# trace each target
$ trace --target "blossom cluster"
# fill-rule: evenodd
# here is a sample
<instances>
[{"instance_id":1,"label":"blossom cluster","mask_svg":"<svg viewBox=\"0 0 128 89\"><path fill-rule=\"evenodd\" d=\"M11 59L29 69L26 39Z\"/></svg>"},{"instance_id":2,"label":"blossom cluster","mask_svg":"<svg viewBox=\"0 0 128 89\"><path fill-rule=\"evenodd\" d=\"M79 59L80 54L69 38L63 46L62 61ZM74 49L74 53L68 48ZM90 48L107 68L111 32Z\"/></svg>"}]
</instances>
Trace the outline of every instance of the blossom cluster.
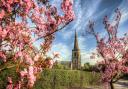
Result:
<instances>
[{"instance_id":1,"label":"blossom cluster","mask_svg":"<svg viewBox=\"0 0 128 89\"><path fill-rule=\"evenodd\" d=\"M128 59L128 35L126 32L123 37L119 37L117 36L119 23L121 18L121 13L119 9L116 9L115 14L116 12L115 20L111 23L110 24L109 20L107 16L104 17L103 23L105 26L105 30L107 31L108 35L107 37L100 37L94 29L94 22L90 22L89 25L89 33L91 33L96 38L97 44L97 50L98 54L96 55L99 55L102 60L103 61L98 62L97 64L102 75L102 81L104 82L113 83L113 82L118 80L122 74L128 73L128 65L127 67Z\"/></svg>"},{"instance_id":2,"label":"blossom cluster","mask_svg":"<svg viewBox=\"0 0 128 89\"><path fill-rule=\"evenodd\" d=\"M61 7L64 14L63 16L59 15L56 7L51 5L50 4L48 0L0 0L0 59L3 63L7 63L9 61L13 61L20 64L17 65L24 67L22 68L17 68L17 70L20 75L20 79L15 85L13 82L12 78L8 76L8 84L7 89L12 89L11 87L15 88L16 89L20 89L24 83L24 81L27 77L27 86L25 87L33 87L34 83L36 80L36 75L41 72L44 66L43 60L42 61L40 57L44 55L49 49L54 38L54 34L53 33L57 31L61 26L63 26L67 25L67 23L71 22L74 18L75 17L73 9L73 4L72 0L63 0ZM35 51L34 45L32 44L40 39L42 39L42 43L38 45L43 49L41 49L40 53ZM45 64L50 66L48 67L52 68L53 63L50 59L49 61L45 61ZM35 35L33 38L33 34ZM42 53L41 55L39 54Z\"/></svg>"}]
</instances>

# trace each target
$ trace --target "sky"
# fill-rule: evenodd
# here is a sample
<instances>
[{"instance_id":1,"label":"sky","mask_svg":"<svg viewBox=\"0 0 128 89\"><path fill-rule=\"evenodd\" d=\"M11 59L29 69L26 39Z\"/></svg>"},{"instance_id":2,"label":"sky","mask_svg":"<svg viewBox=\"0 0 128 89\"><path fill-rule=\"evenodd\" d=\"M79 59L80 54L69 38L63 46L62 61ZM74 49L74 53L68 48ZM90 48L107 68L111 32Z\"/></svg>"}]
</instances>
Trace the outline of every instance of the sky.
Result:
<instances>
[{"instance_id":1,"label":"sky","mask_svg":"<svg viewBox=\"0 0 128 89\"><path fill-rule=\"evenodd\" d=\"M102 36L106 35L103 23L103 18L106 14L110 19L111 20L115 19L114 18L115 13L114 12L116 8L119 8L121 11L122 15L119 27L119 31L118 36L122 36L124 33L128 32L128 0L74 0L74 4L73 8L75 12L76 18L75 16L75 20L68 25L63 29L60 31L55 33L55 39L53 42L52 47L49 53L47 54L50 56L52 56L52 53L55 52L59 52L60 54L60 58L56 60L67 61L71 61L72 51L74 44L74 34L76 29L78 36L79 47L81 51L82 63L83 64L86 62L88 62L92 64L96 63L97 59L90 59L90 56L92 52L96 52L96 42L94 37L92 36L83 36L84 33L87 28L88 21L91 20L95 21L95 30L99 32ZM61 14L60 6L60 2L61 4L62 0L51 0L51 3L56 6L57 6L60 14Z\"/></svg>"}]
</instances>

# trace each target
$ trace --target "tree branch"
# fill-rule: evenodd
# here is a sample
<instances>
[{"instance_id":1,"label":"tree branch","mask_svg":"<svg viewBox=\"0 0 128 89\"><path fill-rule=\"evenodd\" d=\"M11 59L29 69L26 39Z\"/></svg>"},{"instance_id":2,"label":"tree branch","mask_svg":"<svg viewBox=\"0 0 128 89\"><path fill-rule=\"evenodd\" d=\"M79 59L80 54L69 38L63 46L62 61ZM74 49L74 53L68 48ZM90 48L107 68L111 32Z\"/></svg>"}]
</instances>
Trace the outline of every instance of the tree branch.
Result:
<instances>
[{"instance_id":1,"label":"tree branch","mask_svg":"<svg viewBox=\"0 0 128 89\"><path fill-rule=\"evenodd\" d=\"M40 37L37 39L36 40L36 41L42 38L44 38L50 36L56 32L61 30L65 27L71 22L74 20L72 20L66 23L65 24L65 25L58 29L50 33Z\"/></svg>"},{"instance_id":2,"label":"tree branch","mask_svg":"<svg viewBox=\"0 0 128 89\"><path fill-rule=\"evenodd\" d=\"M123 78L123 74L121 75L120 75L115 79L117 80L113 80L112 83L116 83L119 79ZM117 76L116 74L115 78Z\"/></svg>"}]
</instances>

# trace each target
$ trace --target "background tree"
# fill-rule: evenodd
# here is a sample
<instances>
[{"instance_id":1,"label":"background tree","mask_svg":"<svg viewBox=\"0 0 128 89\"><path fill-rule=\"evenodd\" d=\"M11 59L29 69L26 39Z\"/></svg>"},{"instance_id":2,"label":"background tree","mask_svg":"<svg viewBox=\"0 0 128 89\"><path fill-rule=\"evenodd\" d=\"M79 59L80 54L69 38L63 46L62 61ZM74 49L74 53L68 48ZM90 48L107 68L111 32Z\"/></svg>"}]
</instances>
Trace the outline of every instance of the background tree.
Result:
<instances>
[{"instance_id":1,"label":"background tree","mask_svg":"<svg viewBox=\"0 0 128 89\"><path fill-rule=\"evenodd\" d=\"M53 67L55 69L64 69L64 66L56 60Z\"/></svg>"},{"instance_id":2,"label":"background tree","mask_svg":"<svg viewBox=\"0 0 128 89\"><path fill-rule=\"evenodd\" d=\"M22 87L32 88L36 80L36 76L40 71L41 73L42 69L44 62L42 59L45 59L45 54L49 49L54 38L54 33L59 30L60 30L68 24L74 19L73 4L72 0L63 0L62 4L61 5L63 16L60 16L57 11L57 7L50 5L49 0L0 0L0 60L2 61L2 65L0 67L0 74L4 70L8 68L17 67L16 71L19 75L19 79L15 84L12 79L11 76L8 76L8 84L7 89L13 89L11 88L17 89L24 88ZM39 40L43 43L39 44L41 48L39 52L35 52L34 46L33 43L34 43ZM8 65L5 64L8 64L8 62L12 63ZM30 53L34 52L34 54L33 55ZM5 68L4 64L5 65L7 66Z\"/></svg>"},{"instance_id":3,"label":"background tree","mask_svg":"<svg viewBox=\"0 0 128 89\"><path fill-rule=\"evenodd\" d=\"M101 72L102 76L102 81L107 84L109 84L111 89L114 89L113 83L117 82L123 75L124 74L128 73L128 68L127 64L128 60L128 35L126 32L123 37L119 37L117 33L118 33L118 27L121 17L121 13L119 9L116 9L115 11L116 15L114 21L111 23L109 22L108 17L109 16L105 16L103 22L103 23L105 26L105 30L108 34L107 37L100 37L98 33L94 30L94 22L90 21L89 22L89 28L87 32L91 34L96 38L97 44L97 50L98 54L96 55L99 55L101 57L102 61L98 63L100 72Z\"/></svg>"},{"instance_id":4,"label":"background tree","mask_svg":"<svg viewBox=\"0 0 128 89\"><path fill-rule=\"evenodd\" d=\"M83 69L83 70L88 71L92 71L93 69L93 65L89 65L91 64L87 62L87 63L84 64Z\"/></svg>"}]
</instances>

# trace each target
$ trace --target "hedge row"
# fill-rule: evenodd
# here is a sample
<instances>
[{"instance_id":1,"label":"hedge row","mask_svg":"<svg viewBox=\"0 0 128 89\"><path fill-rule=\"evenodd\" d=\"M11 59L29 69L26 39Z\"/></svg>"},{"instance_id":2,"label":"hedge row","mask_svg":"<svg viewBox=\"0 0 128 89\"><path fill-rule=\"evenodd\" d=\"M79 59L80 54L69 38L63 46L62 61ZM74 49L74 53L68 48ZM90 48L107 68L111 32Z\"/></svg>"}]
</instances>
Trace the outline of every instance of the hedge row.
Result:
<instances>
[{"instance_id":1,"label":"hedge row","mask_svg":"<svg viewBox=\"0 0 128 89\"><path fill-rule=\"evenodd\" d=\"M92 85L94 86L100 83L98 82L100 75L97 73L93 74L95 73L90 72L75 70L71 70L55 69L46 69L40 74L40 78L36 81L35 87L34 85L34 89L67 89L67 88L76 86L77 87L86 87ZM12 68L10 69L5 70L1 72L0 73L0 89L5 89L7 82L7 76L11 76L13 78L13 82L16 82L18 79L16 71L16 68Z\"/></svg>"},{"instance_id":2,"label":"hedge row","mask_svg":"<svg viewBox=\"0 0 128 89\"><path fill-rule=\"evenodd\" d=\"M47 69L43 71L40 78L36 83L34 87L34 89L63 89L71 87L83 87L92 86L92 85L94 86L99 84L99 79L100 75L97 73L83 71L75 70L65 70L55 69L51 70Z\"/></svg>"},{"instance_id":3,"label":"hedge row","mask_svg":"<svg viewBox=\"0 0 128 89\"><path fill-rule=\"evenodd\" d=\"M16 72L16 68L10 68L12 69L7 69L2 71L1 73L0 71L0 89L6 89L7 81L7 77L10 76L13 78L13 82L16 82L18 79L19 81L18 76Z\"/></svg>"}]
</instances>

